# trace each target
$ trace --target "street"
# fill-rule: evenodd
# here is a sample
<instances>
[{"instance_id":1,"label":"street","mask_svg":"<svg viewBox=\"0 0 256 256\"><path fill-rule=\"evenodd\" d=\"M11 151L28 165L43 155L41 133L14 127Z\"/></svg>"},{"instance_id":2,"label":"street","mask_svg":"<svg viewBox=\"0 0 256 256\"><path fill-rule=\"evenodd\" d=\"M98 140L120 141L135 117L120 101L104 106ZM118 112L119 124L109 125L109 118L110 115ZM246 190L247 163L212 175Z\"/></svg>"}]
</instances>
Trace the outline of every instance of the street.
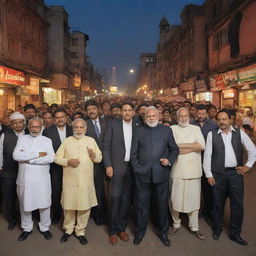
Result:
<instances>
[{"instance_id":1,"label":"street","mask_svg":"<svg viewBox=\"0 0 256 256\"><path fill-rule=\"evenodd\" d=\"M36 256L54 256L59 255L63 256L98 255L106 256L119 255L126 256L130 255L137 256L165 255L184 256L225 256L229 255L236 256L256 256L256 196L256 172L253 170L245 176L245 198L244 202L245 208L244 223L242 232L242 236L248 241L249 246L241 246L229 240L227 234L227 229L225 229L221 236L219 241L214 241L211 236L211 230L204 220L200 218L200 227L201 231L205 236L205 241L201 241L191 235L184 225L180 231L175 235L169 235L171 242L171 247L165 247L154 233L152 225L149 225L147 232L141 244L137 246L132 245L133 235L133 228L130 224L128 231L130 235L130 241L126 243L119 240L117 246L109 245L107 231L106 227L97 227L90 218L86 235L88 241L88 245L82 246L76 238L72 236L67 243L62 244L59 241L62 234L61 225L57 226L51 226L51 230L53 234L53 239L49 241L45 240L35 225L33 232L26 241L20 243L17 239L21 231L17 226L13 231L7 231L7 223L1 215L0 220L0 256ZM227 213L225 219L227 223Z\"/></svg>"}]
</instances>

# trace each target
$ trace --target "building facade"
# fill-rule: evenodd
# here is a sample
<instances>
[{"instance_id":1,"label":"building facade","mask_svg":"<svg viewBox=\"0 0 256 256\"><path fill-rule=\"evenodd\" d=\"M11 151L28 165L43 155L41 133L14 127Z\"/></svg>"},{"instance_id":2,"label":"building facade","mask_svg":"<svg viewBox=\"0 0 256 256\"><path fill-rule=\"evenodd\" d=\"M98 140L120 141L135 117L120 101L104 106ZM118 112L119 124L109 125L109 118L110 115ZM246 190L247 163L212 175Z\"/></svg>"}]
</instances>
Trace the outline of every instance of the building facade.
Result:
<instances>
[{"instance_id":1,"label":"building facade","mask_svg":"<svg viewBox=\"0 0 256 256\"><path fill-rule=\"evenodd\" d=\"M17 105L22 104L33 103L38 106L41 101L41 88L45 81L47 82L46 59L47 43L46 38L48 27L48 23L46 18L47 8L43 0L32 0L28 1L10 0L6 1L0 0L0 86L0 117L3 111L9 108L15 109Z\"/></svg>"}]
</instances>

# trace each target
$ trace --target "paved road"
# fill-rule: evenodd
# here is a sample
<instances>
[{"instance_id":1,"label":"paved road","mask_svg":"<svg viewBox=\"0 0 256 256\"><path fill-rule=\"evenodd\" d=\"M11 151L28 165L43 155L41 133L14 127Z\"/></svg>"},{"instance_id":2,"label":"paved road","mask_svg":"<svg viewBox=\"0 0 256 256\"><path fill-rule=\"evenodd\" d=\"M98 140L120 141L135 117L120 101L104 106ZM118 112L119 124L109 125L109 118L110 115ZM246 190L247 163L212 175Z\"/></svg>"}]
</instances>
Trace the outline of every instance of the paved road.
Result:
<instances>
[{"instance_id":1,"label":"paved road","mask_svg":"<svg viewBox=\"0 0 256 256\"><path fill-rule=\"evenodd\" d=\"M192 236L188 231L184 225L177 235L171 236L171 247L167 247L163 246L155 234L150 224L144 239L140 245L134 246L131 241L125 243L120 241L117 246L113 247L108 242L107 230L103 227L97 227L90 219L86 235L88 239L88 245L84 246L80 245L78 241L75 237L71 237L67 243L61 244L59 240L62 234L61 226L52 226L51 230L54 236L52 240L46 242L35 226L32 234L25 242L18 242L17 239L20 233L19 227L12 231L8 231L6 221L0 215L0 256L59 256L57 255L66 256L92 256L111 256L115 255L126 256L147 256L155 255L160 256L164 255L183 256L256 256L256 171L253 171L245 176L245 214L243 230L243 237L247 239L249 245L245 247L236 244L228 239L226 231L222 234L219 241L214 241L211 237L211 233L210 229L203 219L200 219L200 225L202 233L206 236L206 241L201 241ZM133 239L132 232L133 228L130 226L128 231Z\"/></svg>"}]
</instances>

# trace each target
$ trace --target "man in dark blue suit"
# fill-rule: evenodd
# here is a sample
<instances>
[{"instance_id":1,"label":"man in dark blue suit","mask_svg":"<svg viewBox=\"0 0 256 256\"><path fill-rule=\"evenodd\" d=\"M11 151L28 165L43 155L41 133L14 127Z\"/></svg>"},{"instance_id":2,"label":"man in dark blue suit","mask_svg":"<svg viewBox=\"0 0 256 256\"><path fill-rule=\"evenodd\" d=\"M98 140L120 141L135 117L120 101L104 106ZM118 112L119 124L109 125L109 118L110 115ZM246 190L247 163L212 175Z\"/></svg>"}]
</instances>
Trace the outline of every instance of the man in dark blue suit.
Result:
<instances>
[{"instance_id":1,"label":"man in dark blue suit","mask_svg":"<svg viewBox=\"0 0 256 256\"><path fill-rule=\"evenodd\" d=\"M168 211L169 189L169 179L171 167L178 157L179 149L174 140L171 129L162 125L158 124L159 116L158 110L155 107L151 106L146 109L145 118L145 125L139 128L136 133L132 144L131 157L132 166L135 174L135 184L136 228L135 238L133 242L136 246L141 242L145 233L150 213L150 207L151 197L155 198L154 199L157 217L157 221L158 235L160 239L165 246L170 246L170 241L167 234L169 228Z\"/></svg>"}]
</instances>

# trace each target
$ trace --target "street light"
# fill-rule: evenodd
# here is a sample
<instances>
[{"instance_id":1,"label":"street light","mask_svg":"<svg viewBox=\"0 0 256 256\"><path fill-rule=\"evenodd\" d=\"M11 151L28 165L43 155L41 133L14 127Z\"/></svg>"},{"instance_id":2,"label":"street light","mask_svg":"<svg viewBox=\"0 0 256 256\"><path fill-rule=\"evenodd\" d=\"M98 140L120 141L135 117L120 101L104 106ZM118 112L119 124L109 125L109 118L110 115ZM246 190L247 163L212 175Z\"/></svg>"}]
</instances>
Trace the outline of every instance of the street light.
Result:
<instances>
[{"instance_id":1,"label":"street light","mask_svg":"<svg viewBox=\"0 0 256 256\"><path fill-rule=\"evenodd\" d=\"M129 72L131 74L133 74L135 72L134 69L130 69Z\"/></svg>"}]
</instances>

